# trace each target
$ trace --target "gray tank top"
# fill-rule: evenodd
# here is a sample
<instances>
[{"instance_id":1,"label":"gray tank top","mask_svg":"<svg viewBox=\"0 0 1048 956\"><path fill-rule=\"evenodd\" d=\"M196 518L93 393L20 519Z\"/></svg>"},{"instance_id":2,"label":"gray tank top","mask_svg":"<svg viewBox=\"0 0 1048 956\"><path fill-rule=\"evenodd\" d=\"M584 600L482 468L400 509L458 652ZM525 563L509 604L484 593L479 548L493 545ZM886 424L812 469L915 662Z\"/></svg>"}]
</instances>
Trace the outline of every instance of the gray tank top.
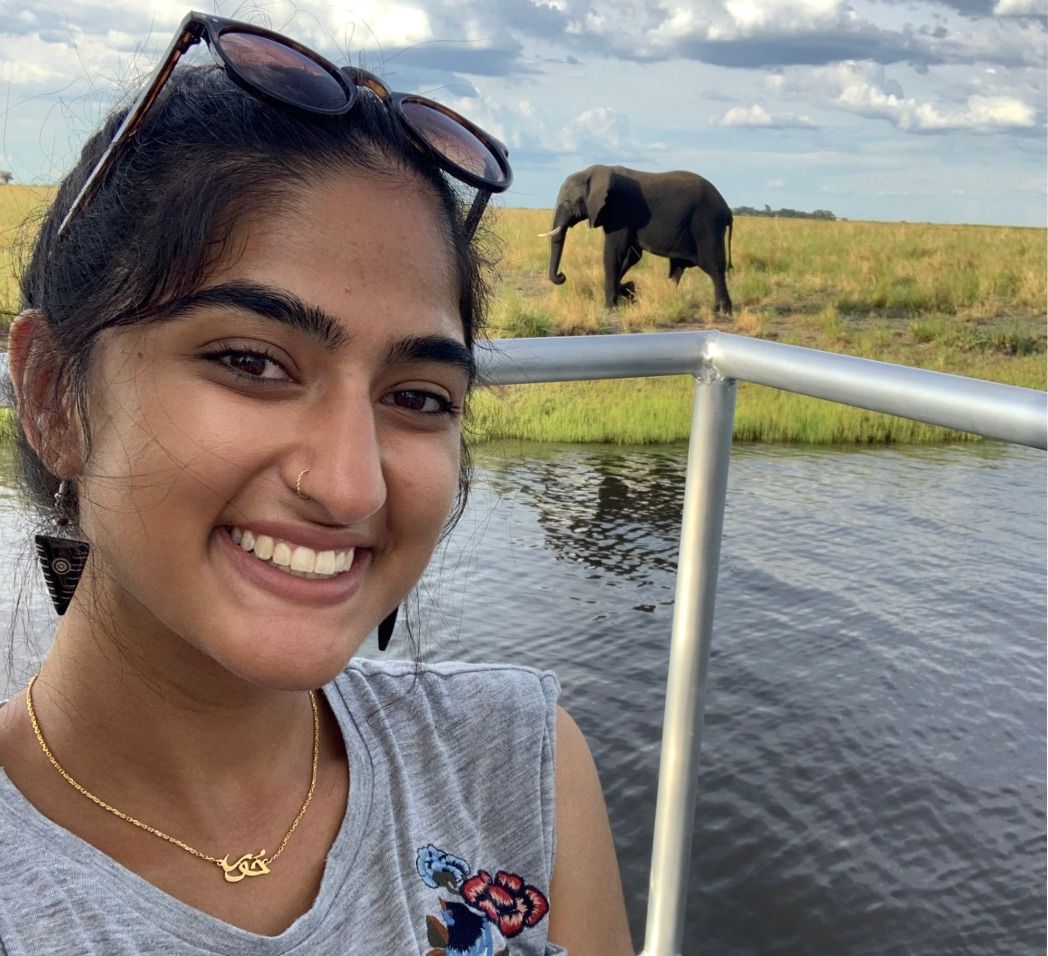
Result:
<instances>
[{"instance_id":1,"label":"gray tank top","mask_svg":"<svg viewBox=\"0 0 1048 956\"><path fill-rule=\"evenodd\" d=\"M385 662L355 661L324 690L341 726L350 763L351 795L341 829L329 853L319 892L313 906L278 937L259 936L239 929L177 901L38 813L0 770L0 951L7 956L137 956L141 954L218 954L222 956L440 954L482 956L554 956L565 951L547 941L547 902L555 849L555 676L517 667L452 664L428 666L418 675L412 662Z\"/></svg>"}]
</instances>

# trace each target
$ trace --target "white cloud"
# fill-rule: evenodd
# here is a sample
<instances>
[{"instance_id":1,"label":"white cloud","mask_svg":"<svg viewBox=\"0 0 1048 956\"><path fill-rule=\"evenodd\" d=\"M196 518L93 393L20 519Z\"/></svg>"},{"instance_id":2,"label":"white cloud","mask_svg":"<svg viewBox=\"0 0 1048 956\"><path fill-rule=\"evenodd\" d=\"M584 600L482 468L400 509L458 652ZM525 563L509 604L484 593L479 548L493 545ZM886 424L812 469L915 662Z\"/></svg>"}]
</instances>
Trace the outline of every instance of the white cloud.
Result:
<instances>
[{"instance_id":1,"label":"white cloud","mask_svg":"<svg viewBox=\"0 0 1048 956\"><path fill-rule=\"evenodd\" d=\"M654 140L641 143L632 136L629 118L623 113L608 107L598 107L581 112L567 125L551 136L542 138L539 144L545 150L572 156L582 156L589 162L621 163L629 165L650 163L653 156L665 151L666 145ZM535 136L529 136L534 142Z\"/></svg>"},{"instance_id":2,"label":"white cloud","mask_svg":"<svg viewBox=\"0 0 1048 956\"><path fill-rule=\"evenodd\" d=\"M965 113L966 118L977 126L996 127L1028 128L1034 126L1036 119L1036 113L1032 107L1013 97L1001 96L970 96Z\"/></svg>"},{"instance_id":3,"label":"white cloud","mask_svg":"<svg viewBox=\"0 0 1048 956\"><path fill-rule=\"evenodd\" d=\"M736 107L729 109L721 118L711 118L712 125L733 126L768 127L772 125L772 119L769 113L760 104L756 104L750 108Z\"/></svg>"},{"instance_id":4,"label":"white cloud","mask_svg":"<svg viewBox=\"0 0 1048 956\"><path fill-rule=\"evenodd\" d=\"M351 0L353 2L331 8L327 22L337 33L352 35L354 47L358 49L370 49L386 47L402 47L427 42L436 38L429 14L421 6L401 3L385 3L380 0Z\"/></svg>"},{"instance_id":5,"label":"white cloud","mask_svg":"<svg viewBox=\"0 0 1048 956\"><path fill-rule=\"evenodd\" d=\"M749 35L769 30L780 32L811 32L823 25L842 22L848 8L839 0L728 0L723 6L738 34Z\"/></svg>"},{"instance_id":6,"label":"white cloud","mask_svg":"<svg viewBox=\"0 0 1048 956\"><path fill-rule=\"evenodd\" d=\"M644 5L626 0L581 0L580 7L569 13L569 31L574 35L604 38L619 55L633 57L694 56L686 50L691 42L720 44L785 36L817 36L858 29L866 22L859 19L844 0L726 0L698 3L693 0L655 0Z\"/></svg>"},{"instance_id":7,"label":"white cloud","mask_svg":"<svg viewBox=\"0 0 1048 956\"><path fill-rule=\"evenodd\" d=\"M1033 127L1036 122L1036 112L1031 106L1013 97L1003 96L969 96L965 108L940 108L933 104L895 95L868 83L857 83L844 87L836 101L839 105L862 115L886 118L902 130L929 131L956 129L982 130Z\"/></svg>"},{"instance_id":8,"label":"white cloud","mask_svg":"<svg viewBox=\"0 0 1048 956\"><path fill-rule=\"evenodd\" d=\"M783 114L773 116L761 104L755 104L750 107L735 107L728 109L722 116L711 116L709 121L711 125L727 127L806 128L814 125L808 117Z\"/></svg>"},{"instance_id":9,"label":"white cloud","mask_svg":"<svg viewBox=\"0 0 1048 956\"><path fill-rule=\"evenodd\" d=\"M597 151L605 155L622 153L635 147L630 137L628 117L608 107L600 107L584 111L578 115L571 125L562 129L558 137L558 147L567 152L579 153Z\"/></svg>"},{"instance_id":10,"label":"white cloud","mask_svg":"<svg viewBox=\"0 0 1048 956\"><path fill-rule=\"evenodd\" d=\"M997 0L994 6L993 13L998 16L1048 16L1048 0Z\"/></svg>"}]
</instances>

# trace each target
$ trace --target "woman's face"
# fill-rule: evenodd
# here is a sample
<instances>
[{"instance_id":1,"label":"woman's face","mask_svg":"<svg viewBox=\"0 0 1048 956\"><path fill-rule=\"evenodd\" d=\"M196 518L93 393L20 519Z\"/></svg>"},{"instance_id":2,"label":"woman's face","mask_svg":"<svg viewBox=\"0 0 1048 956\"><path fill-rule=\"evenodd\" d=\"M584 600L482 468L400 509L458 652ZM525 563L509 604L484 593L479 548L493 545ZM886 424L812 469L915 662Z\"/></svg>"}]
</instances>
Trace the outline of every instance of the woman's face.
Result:
<instances>
[{"instance_id":1,"label":"woman's face","mask_svg":"<svg viewBox=\"0 0 1048 956\"><path fill-rule=\"evenodd\" d=\"M114 624L113 634L170 669L178 662L217 667L263 687L315 687L338 672L377 623L401 601L420 576L442 531L456 494L460 463L460 419L469 373L452 262L434 202L413 179L388 180L357 172L327 178L301 191L295 202L244 227L237 257L217 270L175 319L104 333L89 376L87 407L92 449L79 480L82 527L94 550L82 596Z\"/></svg>"}]
</instances>

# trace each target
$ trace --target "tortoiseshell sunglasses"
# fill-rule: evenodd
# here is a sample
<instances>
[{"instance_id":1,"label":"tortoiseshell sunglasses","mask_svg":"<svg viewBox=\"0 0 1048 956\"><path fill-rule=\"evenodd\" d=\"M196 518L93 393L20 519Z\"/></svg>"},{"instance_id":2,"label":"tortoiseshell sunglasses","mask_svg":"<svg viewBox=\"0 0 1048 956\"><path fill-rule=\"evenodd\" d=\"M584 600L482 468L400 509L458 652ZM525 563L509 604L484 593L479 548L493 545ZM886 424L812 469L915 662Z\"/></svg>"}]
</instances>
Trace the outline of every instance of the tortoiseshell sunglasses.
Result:
<instances>
[{"instance_id":1,"label":"tortoiseshell sunglasses","mask_svg":"<svg viewBox=\"0 0 1048 956\"><path fill-rule=\"evenodd\" d=\"M412 142L450 175L478 190L465 222L466 233L471 238L492 193L505 191L513 181L506 147L459 114L438 103L421 96L390 91L376 76L354 67L339 68L315 52L280 34L254 25L190 11L183 20L167 52L79 192L60 225L58 234L61 238L76 215L86 207L126 151L182 55L197 42L205 41L214 59L234 83L262 101L313 114L336 116L351 112L363 86L379 98L402 125Z\"/></svg>"}]
</instances>

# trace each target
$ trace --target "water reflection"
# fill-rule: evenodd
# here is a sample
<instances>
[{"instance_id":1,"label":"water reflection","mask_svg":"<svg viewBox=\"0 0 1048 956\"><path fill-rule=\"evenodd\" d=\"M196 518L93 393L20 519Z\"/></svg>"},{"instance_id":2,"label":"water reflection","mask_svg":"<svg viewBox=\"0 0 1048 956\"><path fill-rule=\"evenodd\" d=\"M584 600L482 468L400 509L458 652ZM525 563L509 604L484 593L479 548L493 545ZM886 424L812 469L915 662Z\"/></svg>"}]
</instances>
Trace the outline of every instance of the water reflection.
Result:
<instances>
[{"instance_id":1,"label":"water reflection","mask_svg":"<svg viewBox=\"0 0 1048 956\"><path fill-rule=\"evenodd\" d=\"M491 490L500 496L515 495L535 503L537 524L545 531L545 547L562 560L580 563L590 568L641 581L649 581L653 570L674 572L676 557L675 537L678 533L685 470L679 447L622 451L610 458L603 449L567 447L551 455L547 449L519 447L529 464L526 473L499 459L485 459L485 476Z\"/></svg>"},{"instance_id":2,"label":"water reflection","mask_svg":"<svg viewBox=\"0 0 1048 956\"><path fill-rule=\"evenodd\" d=\"M1033 953L1043 944L1045 867L1044 772L1045 495L1043 454L989 443L968 447L859 450L738 447L731 468L684 953L778 954ZM483 458L479 494L430 590L441 595L429 656L509 660L557 669L564 686L564 700L592 742L608 794L638 948L644 913L685 450L521 447L499 459Z\"/></svg>"}]
</instances>

